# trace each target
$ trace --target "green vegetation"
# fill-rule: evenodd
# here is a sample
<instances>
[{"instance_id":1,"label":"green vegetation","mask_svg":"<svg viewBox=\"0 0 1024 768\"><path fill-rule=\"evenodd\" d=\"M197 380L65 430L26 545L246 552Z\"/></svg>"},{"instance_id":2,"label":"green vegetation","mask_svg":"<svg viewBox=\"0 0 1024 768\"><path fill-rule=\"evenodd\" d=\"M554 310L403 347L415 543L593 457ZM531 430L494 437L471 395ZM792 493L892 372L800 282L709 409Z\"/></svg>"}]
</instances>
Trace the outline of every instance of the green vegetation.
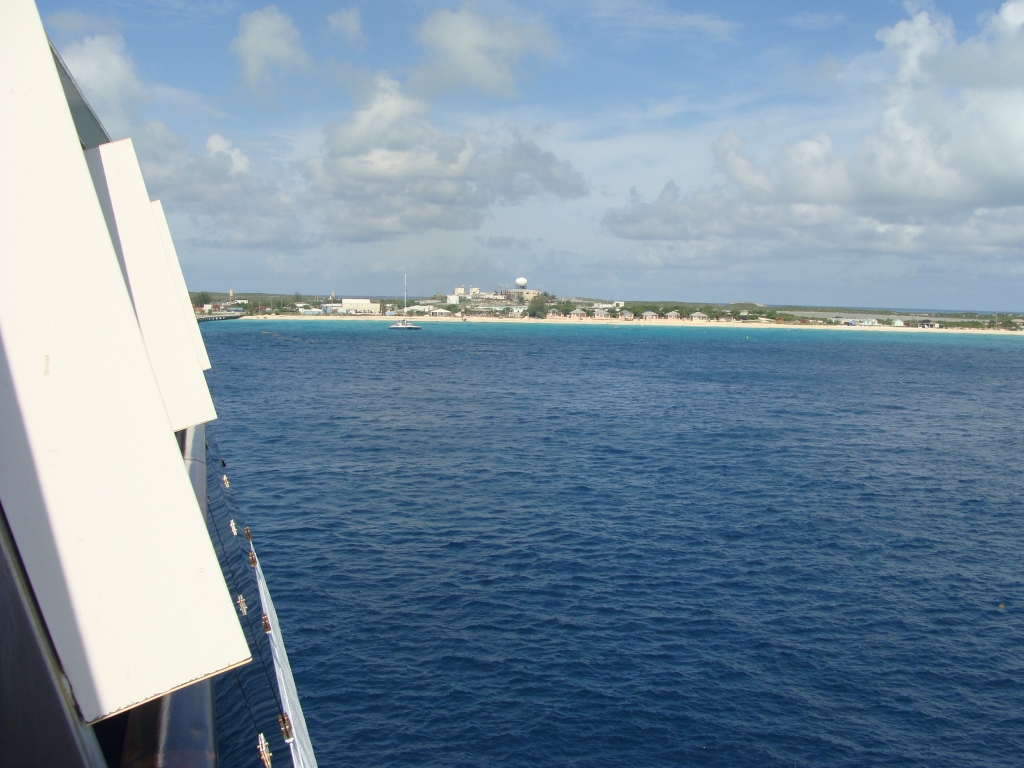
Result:
<instances>
[{"instance_id":1,"label":"green vegetation","mask_svg":"<svg viewBox=\"0 0 1024 768\"><path fill-rule=\"evenodd\" d=\"M547 294L541 294L531 299L527 308L527 313L529 317L538 318L542 318L546 317L547 309Z\"/></svg>"},{"instance_id":2,"label":"green vegetation","mask_svg":"<svg viewBox=\"0 0 1024 768\"><path fill-rule=\"evenodd\" d=\"M1021 325L1014 321L1014 316L1010 315L995 315L986 317L982 316L977 320L966 319L968 315L947 315L947 317L953 316L959 318L956 320L944 320L941 324L947 328L997 329L1016 331L1021 329Z\"/></svg>"}]
</instances>

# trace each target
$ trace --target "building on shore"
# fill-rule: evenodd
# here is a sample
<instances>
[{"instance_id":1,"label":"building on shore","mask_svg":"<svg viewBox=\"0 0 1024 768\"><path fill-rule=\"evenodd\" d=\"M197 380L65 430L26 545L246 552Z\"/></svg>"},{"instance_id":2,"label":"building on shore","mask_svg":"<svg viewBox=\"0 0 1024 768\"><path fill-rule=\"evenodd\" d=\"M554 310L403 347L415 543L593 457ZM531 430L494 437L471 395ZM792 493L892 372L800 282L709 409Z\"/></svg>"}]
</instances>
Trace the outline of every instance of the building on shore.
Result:
<instances>
[{"instance_id":1,"label":"building on shore","mask_svg":"<svg viewBox=\"0 0 1024 768\"><path fill-rule=\"evenodd\" d=\"M503 290L502 295L508 300L523 303L527 303L541 293L539 290L519 288Z\"/></svg>"},{"instance_id":2,"label":"building on shore","mask_svg":"<svg viewBox=\"0 0 1024 768\"><path fill-rule=\"evenodd\" d=\"M376 315L381 314L381 306L380 302L373 302L369 299L353 298L343 298L340 304L336 303L324 303L321 308L328 314L357 315Z\"/></svg>"},{"instance_id":3,"label":"building on shore","mask_svg":"<svg viewBox=\"0 0 1024 768\"><path fill-rule=\"evenodd\" d=\"M569 317L577 319L586 319L587 315L586 311L579 307L578 307L569 313Z\"/></svg>"},{"instance_id":4,"label":"building on shore","mask_svg":"<svg viewBox=\"0 0 1024 768\"><path fill-rule=\"evenodd\" d=\"M369 299L349 298L342 298L342 309L351 314L360 314L375 315L380 314L380 302L373 302Z\"/></svg>"},{"instance_id":5,"label":"building on shore","mask_svg":"<svg viewBox=\"0 0 1024 768\"><path fill-rule=\"evenodd\" d=\"M681 317L680 313L676 310L672 310L665 315L666 319L677 320Z\"/></svg>"},{"instance_id":6,"label":"building on shore","mask_svg":"<svg viewBox=\"0 0 1024 768\"><path fill-rule=\"evenodd\" d=\"M709 322L709 317L705 314L699 311L689 314L689 318L691 322L704 323Z\"/></svg>"},{"instance_id":7,"label":"building on shore","mask_svg":"<svg viewBox=\"0 0 1024 768\"><path fill-rule=\"evenodd\" d=\"M658 320L658 313L649 310L642 313L641 318L644 320Z\"/></svg>"}]
</instances>

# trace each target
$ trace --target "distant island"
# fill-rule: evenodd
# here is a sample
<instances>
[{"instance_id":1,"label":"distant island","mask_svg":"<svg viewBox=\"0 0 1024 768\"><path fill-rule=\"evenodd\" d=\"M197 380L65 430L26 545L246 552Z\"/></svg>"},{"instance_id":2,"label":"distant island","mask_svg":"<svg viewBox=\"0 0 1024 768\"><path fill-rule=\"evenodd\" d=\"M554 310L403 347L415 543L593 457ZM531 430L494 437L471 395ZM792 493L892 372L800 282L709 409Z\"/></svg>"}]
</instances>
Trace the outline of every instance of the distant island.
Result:
<instances>
[{"instance_id":1,"label":"distant island","mask_svg":"<svg viewBox=\"0 0 1024 768\"><path fill-rule=\"evenodd\" d=\"M947 329L1020 331L1024 325L1024 314L1012 313L944 312L811 306L768 306L752 302L727 304L672 301L610 300L582 297L557 297L549 293L529 290L524 287L488 292L458 286L452 294L438 294L411 302L406 310L409 316L438 319L507 319L687 323L736 323L765 325ZM390 296L337 298L333 296L250 292L242 295L204 291L190 293L197 316L237 317L363 317L393 317L402 313L402 298Z\"/></svg>"}]
</instances>

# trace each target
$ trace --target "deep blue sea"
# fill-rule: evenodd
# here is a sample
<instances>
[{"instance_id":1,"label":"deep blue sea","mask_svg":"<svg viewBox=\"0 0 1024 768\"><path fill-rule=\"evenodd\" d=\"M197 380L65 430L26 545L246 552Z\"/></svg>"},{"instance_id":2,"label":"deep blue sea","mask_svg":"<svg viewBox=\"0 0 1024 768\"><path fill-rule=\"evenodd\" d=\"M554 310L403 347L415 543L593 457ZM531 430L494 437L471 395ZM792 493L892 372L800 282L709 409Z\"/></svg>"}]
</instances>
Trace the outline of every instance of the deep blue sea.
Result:
<instances>
[{"instance_id":1,"label":"deep blue sea","mask_svg":"<svg viewBox=\"0 0 1024 768\"><path fill-rule=\"evenodd\" d=\"M426 323L419 333L395 333L379 322L240 321L203 324L219 420L210 428L260 550L320 766L1020 766L1024 761L1024 337L772 329ZM224 768L257 764L252 754L221 756Z\"/></svg>"}]
</instances>

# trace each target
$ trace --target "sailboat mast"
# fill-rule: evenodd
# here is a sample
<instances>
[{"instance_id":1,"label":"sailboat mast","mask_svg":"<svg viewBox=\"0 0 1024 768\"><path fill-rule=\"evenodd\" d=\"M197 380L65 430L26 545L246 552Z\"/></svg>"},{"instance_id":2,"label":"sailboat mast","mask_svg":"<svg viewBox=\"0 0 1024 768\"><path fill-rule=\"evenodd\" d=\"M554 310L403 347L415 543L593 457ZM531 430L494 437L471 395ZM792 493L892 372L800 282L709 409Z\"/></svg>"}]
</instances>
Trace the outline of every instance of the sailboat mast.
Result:
<instances>
[{"instance_id":1,"label":"sailboat mast","mask_svg":"<svg viewBox=\"0 0 1024 768\"><path fill-rule=\"evenodd\" d=\"M403 276L403 312L401 320L389 327L392 329L419 330L420 326L408 323L407 316L408 295L407 278L407 272Z\"/></svg>"}]
</instances>

